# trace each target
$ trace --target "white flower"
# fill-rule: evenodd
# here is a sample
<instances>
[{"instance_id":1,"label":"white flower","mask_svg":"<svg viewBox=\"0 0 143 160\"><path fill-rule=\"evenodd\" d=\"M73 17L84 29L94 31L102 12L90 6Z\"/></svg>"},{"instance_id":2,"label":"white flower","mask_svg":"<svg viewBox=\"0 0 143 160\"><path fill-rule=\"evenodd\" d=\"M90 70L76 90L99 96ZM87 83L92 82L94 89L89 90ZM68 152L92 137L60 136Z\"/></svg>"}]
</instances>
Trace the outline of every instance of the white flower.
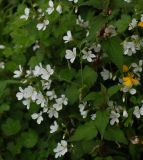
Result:
<instances>
[{"instance_id":1,"label":"white flower","mask_svg":"<svg viewBox=\"0 0 143 160\"><path fill-rule=\"evenodd\" d=\"M60 14L62 13L62 8L60 4L56 7L56 11Z\"/></svg>"},{"instance_id":2,"label":"white flower","mask_svg":"<svg viewBox=\"0 0 143 160\"><path fill-rule=\"evenodd\" d=\"M31 100L29 99L25 99L27 100L23 100L22 103L26 106L27 106L28 111L30 107L30 104Z\"/></svg>"},{"instance_id":3,"label":"white flower","mask_svg":"<svg viewBox=\"0 0 143 160\"><path fill-rule=\"evenodd\" d=\"M86 102L79 104L80 113L83 118L86 118L88 113L88 110L84 110L87 104L87 102Z\"/></svg>"},{"instance_id":4,"label":"white flower","mask_svg":"<svg viewBox=\"0 0 143 160\"><path fill-rule=\"evenodd\" d=\"M50 100L52 100L56 98L57 98L57 97L54 90L52 91L47 91L46 94Z\"/></svg>"},{"instance_id":5,"label":"white flower","mask_svg":"<svg viewBox=\"0 0 143 160\"><path fill-rule=\"evenodd\" d=\"M141 116L142 114L143 116L143 104L141 108L140 108L137 106L136 105L133 113L136 117L136 118L140 118Z\"/></svg>"},{"instance_id":6,"label":"white flower","mask_svg":"<svg viewBox=\"0 0 143 160\"><path fill-rule=\"evenodd\" d=\"M54 123L54 124L50 126L50 133L53 133L57 131L59 127L59 126L55 120Z\"/></svg>"},{"instance_id":7,"label":"white flower","mask_svg":"<svg viewBox=\"0 0 143 160\"><path fill-rule=\"evenodd\" d=\"M37 118L37 124L41 124L42 120L43 122L42 112L38 113L35 113L31 115L32 119L36 120Z\"/></svg>"},{"instance_id":8,"label":"white flower","mask_svg":"<svg viewBox=\"0 0 143 160\"><path fill-rule=\"evenodd\" d=\"M56 118L58 118L58 113L56 109L52 107L48 110L47 114L48 112L49 118L55 117Z\"/></svg>"},{"instance_id":9,"label":"white flower","mask_svg":"<svg viewBox=\"0 0 143 160\"><path fill-rule=\"evenodd\" d=\"M49 8L47 8L46 13L47 11L49 15L53 13L54 9L54 4L52 0L50 0L49 3Z\"/></svg>"},{"instance_id":10,"label":"white flower","mask_svg":"<svg viewBox=\"0 0 143 160\"><path fill-rule=\"evenodd\" d=\"M111 118L110 123L112 125L114 125L115 121L117 123L119 123L119 119L118 119L120 116L120 114L115 112L116 111L111 111L110 118Z\"/></svg>"},{"instance_id":11,"label":"white flower","mask_svg":"<svg viewBox=\"0 0 143 160\"><path fill-rule=\"evenodd\" d=\"M61 97L57 99L56 100L57 104L61 104L62 106L62 104L67 105L68 103L68 99L65 95L61 95Z\"/></svg>"},{"instance_id":12,"label":"white flower","mask_svg":"<svg viewBox=\"0 0 143 160\"><path fill-rule=\"evenodd\" d=\"M132 54L136 53L135 44L134 42L126 42L125 40L124 45L124 55L132 56Z\"/></svg>"},{"instance_id":13,"label":"white flower","mask_svg":"<svg viewBox=\"0 0 143 160\"><path fill-rule=\"evenodd\" d=\"M133 63L130 65L134 68L133 71L134 73L141 72L142 72L143 60L139 60L139 64Z\"/></svg>"},{"instance_id":14,"label":"white flower","mask_svg":"<svg viewBox=\"0 0 143 160\"><path fill-rule=\"evenodd\" d=\"M73 52L72 50L66 50L66 53L65 58L69 60L70 60L71 63L73 63L76 57L76 48L73 48Z\"/></svg>"},{"instance_id":15,"label":"white flower","mask_svg":"<svg viewBox=\"0 0 143 160\"><path fill-rule=\"evenodd\" d=\"M67 30L67 35L63 37L63 39L65 42L63 43L67 43L73 40L72 35L70 29L68 32Z\"/></svg>"},{"instance_id":16,"label":"white flower","mask_svg":"<svg viewBox=\"0 0 143 160\"><path fill-rule=\"evenodd\" d=\"M44 107L45 106L47 102L41 92L39 92L36 97L36 104L40 105L39 104L42 106L40 107Z\"/></svg>"},{"instance_id":17,"label":"white flower","mask_svg":"<svg viewBox=\"0 0 143 160\"><path fill-rule=\"evenodd\" d=\"M133 18L130 24L129 25L128 31L129 30L130 30L134 29L137 25L138 21L134 18Z\"/></svg>"},{"instance_id":18,"label":"white flower","mask_svg":"<svg viewBox=\"0 0 143 160\"><path fill-rule=\"evenodd\" d=\"M23 93L23 97L26 99L30 98L34 101L35 101L37 96L37 92L36 92L35 88L31 87L33 86L28 86L28 87L24 89Z\"/></svg>"},{"instance_id":19,"label":"white flower","mask_svg":"<svg viewBox=\"0 0 143 160\"><path fill-rule=\"evenodd\" d=\"M36 27L37 27L38 30L44 30L42 31L46 30L47 25L49 25L49 20L44 20L43 23L38 23Z\"/></svg>"},{"instance_id":20,"label":"white flower","mask_svg":"<svg viewBox=\"0 0 143 160\"><path fill-rule=\"evenodd\" d=\"M79 14L77 21L76 19L76 24L84 28L87 28L89 25L88 21L84 21Z\"/></svg>"},{"instance_id":21,"label":"white flower","mask_svg":"<svg viewBox=\"0 0 143 160\"><path fill-rule=\"evenodd\" d=\"M91 117L92 120L95 120L96 118L96 114L92 114Z\"/></svg>"},{"instance_id":22,"label":"white flower","mask_svg":"<svg viewBox=\"0 0 143 160\"><path fill-rule=\"evenodd\" d=\"M68 1L76 3L79 1L77 0L68 0Z\"/></svg>"},{"instance_id":23,"label":"white flower","mask_svg":"<svg viewBox=\"0 0 143 160\"><path fill-rule=\"evenodd\" d=\"M67 146L67 141L63 140L61 140L61 142L57 144L57 147L53 150L55 153L55 158L62 157L60 156L66 155L64 154L68 151Z\"/></svg>"},{"instance_id":24,"label":"white flower","mask_svg":"<svg viewBox=\"0 0 143 160\"><path fill-rule=\"evenodd\" d=\"M62 103L56 103L54 104L53 105L53 109L54 107L56 111L58 111L62 110L62 106L63 108Z\"/></svg>"},{"instance_id":25,"label":"white flower","mask_svg":"<svg viewBox=\"0 0 143 160\"><path fill-rule=\"evenodd\" d=\"M5 68L5 63L4 62L0 62L0 68L3 69Z\"/></svg>"},{"instance_id":26,"label":"white flower","mask_svg":"<svg viewBox=\"0 0 143 160\"><path fill-rule=\"evenodd\" d=\"M41 47L39 45L37 40L35 44L33 47L33 51L35 51Z\"/></svg>"},{"instance_id":27,"label":"white flower","mask_svg":"<svg viewBox=\"0 0 143 160\"><path fill-rule=\"evenodd\" d=\"M21 76L23 72L23 67L22 69L21 65L19 65L19 70L14 71L14 76L12 77L17 78L21 77Z\"/></svg>"},{"instance_id":28,"label":"white flower","mask_svg":"<svg viewBox=\"0 0 143 160\"><path fill-rule=\"evenodd\" d=\"M121 90L125 93L129 92L131 95L137 94L136 93L136 89L129 87L124 86Z\"/></svg>"},{"instance_id":29,"label":"white flower","mask_svg":"<svg viewBox=\"0 0 143 160\"><path fill-rule=\"evenodd\" d=\"M0 45L0 49L5 49L5 46L1 44Z\"/></svg>"},{"instance_id":30,"label":"white flower","mask_svg":"<svg viewBox=\"0 0 143 160\"><path fill-rule=\"evenodd\" d=\"M19 89L20 92L17 93L16 96L18 100L22 100L24 97L24 91L20 86Z\"/></svg>"},{"instance_id":31,"label":"white flower","mask_svg":"<svg viewBox=\"0 0 143 160\"><path fill-rule=\"evenodd\" d=\"M140 19L142 23L143 21L143 14L141 14L141 19Z\"/></svg>"},{"instance_id":32,"label":"white flower","mask_svg":"<svg viewBox=\"0 0 143 160\"><path fill-rule=\"evenodd\" d=\"M52 80L49 79L49 80L45 82L44 80L41 80L42 84L43 90L47 90L45 89L49 90L51 86Z\"/></svg>"},{"instance_id":33,"label":"white flower","mask_svg":"<svg viewBox=\"0 0 143 160\"><path fill-rule=\"evenodd\" d=\"M124 108L123 113L123 117L127 118L128 117L128 113Z\"/></svg>"},{"instance_id":34,"label":"white flower","mask_svg":"<svg viewBox=\"0 0 143 160\"><path fill-rule=\"evenodd\" d=\"M99 74L102 76L103 80L113 79L112 78L112 73L108 70L104 68L102 72Z\"/></svg>"},{"instance_id":35,"label":"white flower","mask_svg":"<svg viewBox=\"0 0 143 160\"><path fill-rule=\"evenodd\" d=\"M100 52L101 48L101 45L99 44L94 43L87 49L91 50L95 50L93 51L97 53Z\"/></svg>"},{"instance_id":36,"label":"white flower","mask_svg":"<svg viewBox=\"0 0 143 160\"><path fill-rule=\"evenodd\" d=\"M95 57L96 59L96 56L91 52L93 51L89 51L83 50L82 51L83 54L82 59L86 59L88 62L92 62Z\"/></svg>"},{"instance_id":37,"label":"white flower","mask_svg":"<svg viewBox=\"0 0 143 160\"><path fill-rule=\"evenodd\" d=\"M20 15L20 19L24 19L27 20L29 18L30 10L29 8L25 8L24 12L25 14L21 16Z\"/></svg>"},{"instance_id":38,"label":"white flower","mask_svg":"<svg viewBox=\"0 0 143 160\"><path fill-rule=\"evenodd\" d=\"M42 68L41 71L41 78L45 80L49 80L50 76L54 73L54 71L49 64L48 66L47 64L46 69Z\"/></svg>"},{"instance_id":39,"label":"white flower","mask_svg":"<svg viewBox=\"0 0 143 160\"><path fill-rule=\"evenodd\" d=\"M125 2L130 3L132 1L130 0L124 0Z\"/></svg>"},{"instance_id":40,"label":"white flower","mask_svg":"<svg viewBox=\"0 0 143 160\"><path fill-rule=\"evenodd\" d=\"M34 76L37 77L41 75L41 71L43 68L41 64L37 65L36 65L34 70L33 71Z\"/></svg>"}]
</instances>

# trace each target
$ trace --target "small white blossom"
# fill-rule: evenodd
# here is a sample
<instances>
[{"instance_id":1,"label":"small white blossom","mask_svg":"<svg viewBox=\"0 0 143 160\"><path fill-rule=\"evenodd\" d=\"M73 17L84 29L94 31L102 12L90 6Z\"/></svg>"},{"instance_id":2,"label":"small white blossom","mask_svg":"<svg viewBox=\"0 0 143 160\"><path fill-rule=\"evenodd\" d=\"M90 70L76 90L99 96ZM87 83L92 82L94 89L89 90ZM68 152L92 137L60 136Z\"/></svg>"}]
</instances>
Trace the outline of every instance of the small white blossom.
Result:
<instances>
[{"instance_id":1,"label":"small white blossom","mask_svg":"<svg viewBox=\"0 0 143 160\"><path fill-rule=\"evenodd\" d=\"M92 114L91 117L92 120L95 120L96 118L96 114Z\"/></svg>"},{"instance_id":2,"label":"small white blossom","mask_svg":"<svg viewBox=\"0 0 143 160\"><path fill-rule=\"evenodd\" d=\"M56 118L58 118L58 113L56 109L52 107L48 110L47 114L48 112L49 118L55 117Z\"/></svg>"},{"instance_id":3,"label":"small white blossom","mask_svg":"<svg viewBox=\"0 0 143 160\"><path fill-rule=\"evenodd\" d=\"M124 0L125 2L130 3L132 1L130 0Z\"/></svg>"},{"instance_id":4,"label":"small white blossom","mask_svg":"<svg viewBox=\"0 0 143 160\"><path fill-rule=\"evenodd\" d=\"M63 37L63 39L65 42L63 43L67 43L73 40L72 35L70 29L68 32L67 30L67 35Z\"/></svg>"},{"instance_id":5,"label":"small white blossom","mask_svg":"<svg viewBox=\"0 0 143 160\"><path fill-rule=\"evenodd\" d=\"M90 51L82 50L83 55L82 58L83 59L85 59L89 62L93 62L93 59L97 57L91 52L93 51L88 50Z\"/></svg>"},{"instance_id":6,"label":"small white blossom","mask_svg":"<svg viewBox=\"0 0 143 160\"><path fill-rule=\"evenodd\" d=\"M47 64L46 69L42 68L41 71L41 78L44 80L49 80L50 76L54 73L54 71L49 64L48 66Z\"/></svg>"},{"instance_id":7,"label":"small white blossom","mask_svg":"<svg viewBox=\"0 0 143 160\"><path fill-rule=\"evenodd\" d=\"M128 31L129 30L130 30L134 29L137 25L138 21L134 18L133 18L130 24L129 25Z\"/></svg>"},{"instance_id":8,"label":"small white blossom","mask_svg":"<svg viewBox=\"0 0 143 160\"><path fill-rule=\"evenodd\" d=\"M67 146L67 141L63 140L61 140L61 142L57 144L57 147L53 150L55 153L55 158L62 157L60 156L66 155L64 154L68 151Z\"/></svg>"},{"instance_id":9,"label":"small white blossom","mask_svg":"<svg viewBox=\"0 0 143 160\"><path fill-rule=\"evenodd\" d=\"M29 99L25 99L27 100L23 100L22 102L27 108L28 111L30 107L30 104L31 100Z\"/></svg>"},{"instance_id":10,"label":"small white blossom","mask_svg":"<svg viewBox=\"0 0 143 160\"><path fill-rule=\"evenodd\" d=\"M122 90L125 94L126 93L128 92L132 95L136 94L136 89L135 89L131 87L123 86L125 87L121 88L121 92Z\"/></svg>"},{"instance_id":11,"label":"small white blossom","mask_svg":"<svg viewBox=\"0 0 143 160\"><path fill-rule=\"evenodd\" d=\"M23 72L23 67L22 69L21 65L19 65L19 70L14 71L14 76L12 77L17 78L21 77L21 76Z\"/></svg>"},{"instance_id":12,"label":"small white blossom","mask_svg":"<svg viewBox=\"0 0 143 160\"><path fill-rule=\"evenodd\" d=\"M76 3L79 1L77 0L68 0L68 1Z\"/></svg>"},{"instance_id":13,"label":"small white blossom","mask_svg":"<svg viewBox=\"0 0 143 160\"><path fill-rule=\"evenodd\" d=\"M137 117L135 118L140 118L141 116L142 114L143 116L143 104L141 108L140 108L137 106L135 106L133 114Z\"/></svg>"},{"instance_id":14,"label":"small white blossom","mask_svg":"<svg viewBox=\"0 0 143 160\"><path fill-rule=\"evenodd\" d=\"M103 80L113 79L111 78L113 77L111 72L108 70L104 68L102 72L99 74L102 76Z\"/></svg>"},{"instance_id":15,"label":"small white blossom","mask_svg":"<svg viewBox=\"0 0 143 160\"><path fill-rule=\"evenodd\" d=\"M85 108L87 104L87 102L83 102L85 103L78 104L80 105L78 106L80 110L80 113L83 118L86 118L88 113L88 110L85 110Z\"/></svg>"},{"instance_id":16,"label":"small white blossom","mask_svg":"<svg viewBox=\"0 0 143 160\"><path fill-rule=\"evenodd\" d=\"M38 113L35 113L31 115L32 119L37 120L37 124L41 124L42 120L43 122L42 112Z\"/></svg>"},{"instance_id":17,"label":"small white blossom","mask_svg":"<svg viewBox=\"0 0 143 160\"><path fill-rule=\"evenodd\" d=\"M136 46L134 42L130 42L124 41L124 45L123 43L124 47L124 55L133 56L131 55L136 53Z\"/></svg>"},{"instance_id":18,"label":"small white blossom","mask_svg":"<svg viewBox=\"0 0 143 160\"><path fill-rule=\"evenodd\" d=\"M128 117L128 113L124 108L123 113L123 117L127 118Z\"/></svg>"},{"instance_id":19,"label":"small white blossom","mask_svg":"<svg viewBox=\"0 0 143 160\"><path fill-rule=\"evenodd\" d=\"M47 103L47 102L41 92L39 92L36 97L36 104L40 105L39 104L42 106L40 107L44 107Z\"/></svg>"},{"instance_id":20,"label":"small white blossom","mask_svg":"<svg viewBox=\"0 0 143 160\"><path fill-rule=\"evenodd\" d=\"M114 125L115 121L117 123L119 123L119 120L120 114L115 112L116 111L111 111L110 118L111 118L110 123L112 125Z\"/></svg>"},{"instance_id":21,"label":"small white blossom","mask_svg":"<svg viewBox=\"0 0 143 160\"><path fill-rule=\"evenodd\" d=\"M35 44L33 47L33 51L35 51L41 47L39 45L37 40Z\"/></svg>"},{"instance_id":22,"label":"small white blossom","mask_svg":"<svg viewBox=\"0 0 143 160\"><path fill-rule=\"evenodd\" d=\"M84 28L87 28L89 25L88 21L84 21L79 14L77 21L76 19L76 24Z\"/></svg>"},{"instance_id":23,"label":"small white blossom","mask_svg":"<svg viewBox=\"0 0 143 160\"><path fill-rule=\"evenodd\" d=\"M19 89L20 92L17 93L16 96L18 100L22 100L24 97L24 91L20 86Z\"/></svg>"},{"instance_id":24,"label":"small white blossom","mask_svg":"<svg viewBox=\"0 0 143 160\"><path fill-rule=\"evenodd\" d=\"M51 86L52 80L49 79L49 80L45 82L44 80L41 81L42 83L43 90L47 90L45 89L49 90Z\"/></svg>"},{"instance_id":25,"label":"small white blossom","mask_svg":"<svg viewBox=\"0 0 143 160\"><path fill-rule=\"evenodd\" d=\"M49 25L49 20L44 20L43 23L38 23L36 27L37 27L38 30L44 30L42 31L46 30L47 25Z\"/></svg>"},{"instance_id":26,"label":"small white blossom","mask_svg":"<svg viewBox=\"0 0 143 160\"><path fill-rule=\"evenodd\" d=\"M66 50L66 53L65 58L69 60L70 60L71 63L73 63L76 57L76 48L73 48L73 52L72 50Z\"/></svg>"},{"instance_id":27,"label":"small white blossom","mask_svg":"<svg viewBox=\"0 0 143 160\"><path fill-rule=\"evenodd\" d=\"M20 16L20 19L24 19L27 20L29 18L30 10L29 8L25 8L24 13L24 15Z\"/></svg>"},{"instance_id":28,"label":"small white blossom","mask_svg":"<svg viewBox=\"0 0 143 160\"><path fill-rule=\"evenodd\" d=\"M53 133L57 131L59 127L59 126L55 120L54 123L54 124L50 126L50 133Z\"/></svg>"},{"instance_id":29,"label":"small white blossom","mask_svg":"<svg viewBox=\"0 0 143 160\"><path fill-rule=\"evenodd\" d=\"M61 95L61 97L57 99L56 98L56 102L59 104L62 104L67 105L68 103L68 99L65 95Z\"/></svg>"},{"instance_id":30,"label":"small white blossom","mask_svg":"<svg viewBox=\"0 0 143 160\"><path fill-rule=\"evenodd\" d=\"M60 14L62 13L62 6L60 4L56 7L56 11Z\"/></svg>"},{"instance_id":31,"label":"small white blossom","mask_svg":"<svg viewBox=\"0 0 143 160\"><path fill-rule=\"evenodd\" d=\"M56 95L54 90L50 91L47 91L46 94L48 96L49 100L52 100L57 98L57 95Z\"/></svg>"},{"instance_id":32,"label":"small white blossom","mask_svg":"<svg viewBox=\"0 0 143 160\"><path fill-rule=\"evenodd\" d=\"M4 62L0 62L0 69L4 69L5 67L5 63Z\"/></svg>"},{"instance_id":33,"label":"small white blossom","mask_svg":"<svg viewBox=\"0 0 143 160\"><path fill-rule=\"evenodd\" d=\"M5 49L5 46L1 44L0 45L0 49Z\"/></svg>"},{"instance_id":34,"label":"small white blossom","mask_svg":"<svg viewBox=\"0 0 143 160\"><path fill-rule=\"evenodd\" d=\"M54 9L54 4L52 0L49 0L49 8L47 8L46 13L47 11L49 15L53 13Z\"/></svg>"},{"instance_id":35,"label":"small white blossom","mask_svg":"<svg viewBox=\"0 0 143 160\"><path fill-rule=\"evenodd\" d=\"M133 63L130 65L134 68L133 71L135 73L142 72L143 60L139 60L139 64Z\"/></svg>"},{"instance_id":36,"label":"small white blossom","mask_svg":"<svg viewBox=\"0 0 143 160\"><path fill-rule=\"evenodd\" d=\"M41 64L37 65L36 65L34 70L33 71L34 76L37 77L41 75L42 68L43 68Z\"/></svg>"}]
</instances>

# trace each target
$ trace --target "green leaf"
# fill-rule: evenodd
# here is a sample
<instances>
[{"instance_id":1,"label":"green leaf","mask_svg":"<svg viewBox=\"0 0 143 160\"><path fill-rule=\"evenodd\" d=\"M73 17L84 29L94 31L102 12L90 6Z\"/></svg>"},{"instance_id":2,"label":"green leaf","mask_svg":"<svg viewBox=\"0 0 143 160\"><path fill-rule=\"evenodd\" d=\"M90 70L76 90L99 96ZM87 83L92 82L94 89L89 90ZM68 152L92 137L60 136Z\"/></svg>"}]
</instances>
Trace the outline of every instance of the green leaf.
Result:
<instances>
[{"instance_id":1,"label":"green leaf","mask_svg":"<svg viewBox=\"0 0 143 160\"><path fill-rule=\"evenodd\" d=\"M84 124L85 125L80 125L76 130L74 134L70 139L70 141L75 141L86 140L90 140L96 137L98 133L94 122L92 121L90 121Z\"/></svg>"},{"instance_id":2,"label":"green leaf","mask_svg":"<svg viewBox=\"0 0 143 160\"><path fill-rule=\"evenodd\" d=\"M2 113L9 110L10 108L11 107L7 104L5 103L1 105L0 108L0 113Z\"/></svg>"},{"instance_id":3,"label":"green leaf","mask_svg":"<svg viewBox=\"0 0 143 160\"><path fill-rule=\"evenodd\" d=\"M21 134L21 138L23 146L25 146L27 148L31 148L35 146L38 140L38 136L36 132L32 130L27 131L29 132L25 132Z\"/></svg>"},{"instance_id":4,"label":"green leaf","mask_svg":"<svg viewBox=\"0 0 143 160\"><path fill-rule=\"evenodd\" d=\"M128 27L131 19L129 15L122 15L120 20L117 21L115 25L116 25L117 29L118 32L121 33L125 31Z\"/></svg>"},{"instance_id":5,"label":"green leaf","mask_svg":"<svg viewBox=\"0 0 143 160\"><path fill-rule=\"evenodd\" d=\"M20 130L21 129L21 125L19 120L15 120L11 118L8 118L4 124L2 124L2 129L5 135L8 136L14 135L18 133Z\"/></svg>"},{"instance_id":6,"label":"green leaf","mask_svg":"<svg viewBox=\"0 0 143 160\"><path fill-rule=\"evenodd\" d=\"M123 131L120 129L116 127L111 127L107 129L104 134L104 138L107 140L112 141L116 141L120 143L127 144L128 144L128 142L125 136Z\"/></svg>"},{"instance_id":7,"label":"green leaf","mask_svg":"<svg viewBox=\"0 0 143 160\"><path fill-rule=\"evenodd\" d=\"M100 133L102 138L103 138L104 133L109 121L109 116L107 112L105 111L99 111L97 112L96 113L96 119L94 121L96 126Z\"/></svg>"},{"instance_id":8,"label":"green leaf","mask_svg":"<svg viewBox=\"0 0 143 160\"><path fill-rule=\"evenodd\" d=\"M107 95L108 93L109 98L118 92L121 88L121 86L117 85L113 85L115 86L111 86L107 91Z\"/></svg>"},{"instance_id":9,"label":"green leaf","mask_svg":"<svg viewBox=\"0 0 143 160\"><path fill-rule=\"evenodd\" d=\"M123 59L123 48L121 46L121 42L122 42L119 37L115 37L111 38L107 40L103 41L102 45L104 50L109 56L111 60L120 70L122 73Z\"/></svg>"},{"instance_id":10,"label":"green leaf","mask_svg":"<svg viewBox=\"0 0 143 160\"><path fill-rule=\"evenodd\" d=\"M96 106L99 106L103 104L104 103L105 103L106 98L103 94L102 92L92 92L88 94L84 99L84 101L93 101Z\"/></svg>"},{"instance_id":11,"label":"green leaf","mask_svg":"<svg viewBox=\"0 0 143 160\"><path fill-rule=\"evenodd\" d=\"M79 98L79 90L77 86L73 84L73 85L67 87L67 89L65 93L66 97L68 98L69 102L71 105L75 103Z\"/></svg>"},{"instance_id":12,"label":"green leaf","mask_svg":"<svg viewBox=\"0 0 143 160\"><path fill-rule=\"evenodd\" d=\"M97 74L93 69L88 66L84 66L86 67L84 68L82 74L83 78L83 82L85 85L86 83L88 87L90 87L96 82L97 78Z\"/></svg>"},{"instance_id":13,"label":"green leaf","mask_svg":"<svg viewBox=\"0 0 143 160\"><path fill-rule=\"evenodd\" d=\"M59 79L64 80L71 81L75 74L76 73L74 69L69 69L65 68L67 69L62 69L59 74L58 77L59 75Z\"/></svg>"},{"instance_id":14,"label":"green leaf","mask_svg":"<svg viewBox=\"0 0 143 160\"><path fill-rule=\"evenodd\" d=\"M96 40L97 36L104 27L106 23L108 20L108 18L102 15L98 15L100 16L96 16L93 20L92 18L91 25L91 26L89 30L89 35L90 36L86 37L86 39L91 40Z\"/></svg>"}]
</instances>

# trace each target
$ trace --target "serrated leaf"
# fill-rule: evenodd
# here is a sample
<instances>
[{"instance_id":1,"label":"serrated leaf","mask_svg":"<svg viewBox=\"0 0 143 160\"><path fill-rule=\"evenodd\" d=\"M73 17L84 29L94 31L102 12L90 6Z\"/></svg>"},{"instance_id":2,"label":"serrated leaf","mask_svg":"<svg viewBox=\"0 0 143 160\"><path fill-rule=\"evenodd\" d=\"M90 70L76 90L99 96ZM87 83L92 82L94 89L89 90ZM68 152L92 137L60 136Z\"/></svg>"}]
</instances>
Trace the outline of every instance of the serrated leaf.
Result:
<instances>
[{"instance_id":1,"label":"serrated leaf","mask_svg":"<svg viewBox=\"0 0 143 160\"><path fill-rule=\"evenodd\" d=\"M90 140L96 137L98 133L95 125L93 121L90 121L84 124L85 125L80 125L75 131L74 135L70 138L70 141L75 141L86 140Z\"/></svg>"},{"instance_id":2,"label":"serrated leaf","mask_svg":"<svg viewBox=\"0 0 143 160\"><path fill-rule=\"evenodd\" d=\"M116 127L111 127L113 128L109 128L105 131L104 136L105 139L111 141L116 141L120 143L127 144L128 144L128 142L125 136L123 131L120 129Z\"/></svg>"},{"instance_id":3,"label":"serrated leaf","mask_svg":"<svg viewBox=\"0 0 143 160\"><path fill-rule=\"evenodd\" d=\"M102 44L104 50L109 56L112 62L118 67L121 72L122 72L123 60L123 49L121 45L121 41L122 42L120 38L118 37L114 37L107 40L104 40Z\"/></svg>"},{"instance_id":4,"label":"serrated leaf","mask_svg":"<svg viewBox=\"0 0 143 160\"><path fill-rule=\"evenodd\" d=\"M96 119L94 121L96 126L100 133L102 138L103 138L104 133L109 121L109 116L107 112L105 111L99 111L97 112L96 113Z\"/></svg>"},{"instance_id":5,"label":"serrated leaf","mask_svg":"<svg viewBox=\"0 0 143 160\"><path fill-rule=\"evenodd\" d=\"M20 130L21 129L21 125L19 120L15 120L11 118L8 118L4 124L2 124L2 129L5 135L8 136L14 135L18 133Z\"/></svg>"}]
</instances>

